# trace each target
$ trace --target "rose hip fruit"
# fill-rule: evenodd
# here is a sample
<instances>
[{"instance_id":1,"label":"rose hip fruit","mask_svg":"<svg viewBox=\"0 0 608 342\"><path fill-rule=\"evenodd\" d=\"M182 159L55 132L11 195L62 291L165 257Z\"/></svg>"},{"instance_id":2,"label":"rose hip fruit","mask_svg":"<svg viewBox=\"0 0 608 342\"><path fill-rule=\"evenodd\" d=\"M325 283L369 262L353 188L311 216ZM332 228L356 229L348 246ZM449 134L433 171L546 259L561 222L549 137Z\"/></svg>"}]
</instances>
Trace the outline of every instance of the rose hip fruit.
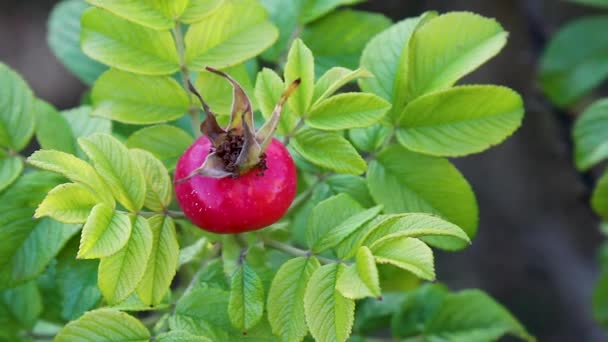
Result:
<instances>
[{"instance_id":1,"label":"rose hip fruit","mask_svg":"<svg viewBox=\"0 0 608 342\"><path fill-rule=\"evenodd\" d=\"M175 173L175 190L177 199L185 215L195 224L201 228L216 233L238 233L259 229L275 223L286 213L296 194L297 175L294 163L288 151L282 143L272 137L279 123L282 108L288 97L299 85L298 79L288 87L281 97L268 121L256 132L254 124L251 103L240 85L228 75L216 69L206 68L212 72L218 74L227 79L233 85L234 95L230 124L225 128L220 127L214 114L194 86L190 83L190 89L198 98L207 116L200 128L204 135L196 140L179 159Z\"/></svg>"},{"instance_id":2,"label":"rose hip fruit","mask_svg":"<svg viewBox=\"0 0 608 342\"><path fill-rule=\"evenodd\" d=\"M279 220L286 212L293 200L296 192L296 171L293 161L286 148L278 140L273 139L265 152L266 156L265 161L266 167L263 171L255 168L235 178L231 177L217 178L198 176L175 186L178 201L185 215L195 224L200 227L215 233L238 233L262 228L272 224ZM211 144L207 137L201 137L183 154L177 164L175 175L176 179L187 177L194 170L202 164L210 150Z\"/></svg>"}]
</instances>

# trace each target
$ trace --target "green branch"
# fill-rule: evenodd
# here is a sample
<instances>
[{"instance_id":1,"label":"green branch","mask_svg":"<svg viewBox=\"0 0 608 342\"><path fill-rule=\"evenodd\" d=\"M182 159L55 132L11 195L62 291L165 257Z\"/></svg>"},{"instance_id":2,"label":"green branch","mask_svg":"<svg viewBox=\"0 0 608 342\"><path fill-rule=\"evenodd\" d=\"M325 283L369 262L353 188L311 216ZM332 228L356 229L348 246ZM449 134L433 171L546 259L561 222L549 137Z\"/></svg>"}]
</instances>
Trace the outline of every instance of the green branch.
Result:
<instances>
[{"instance_id":1,"label":"green branch","mask_svg":"<svg viewBox=\"0 0 608 342\"><path fill-rule=\"evenodd\" d=\"M200 128L200 111L198 107L194 105L192 97L190 93L188 84L190 79L189 75L189 71L185 59L185 49L183 33L181 28L181 24L177 22L173 30L172 30L177 51L179 56L180 64L180 70L182 85L188 96L189 102L189 107L188 112L191 118L193 132L196 137L199 137L201 135Z\"/></svg>"}]
</instances>

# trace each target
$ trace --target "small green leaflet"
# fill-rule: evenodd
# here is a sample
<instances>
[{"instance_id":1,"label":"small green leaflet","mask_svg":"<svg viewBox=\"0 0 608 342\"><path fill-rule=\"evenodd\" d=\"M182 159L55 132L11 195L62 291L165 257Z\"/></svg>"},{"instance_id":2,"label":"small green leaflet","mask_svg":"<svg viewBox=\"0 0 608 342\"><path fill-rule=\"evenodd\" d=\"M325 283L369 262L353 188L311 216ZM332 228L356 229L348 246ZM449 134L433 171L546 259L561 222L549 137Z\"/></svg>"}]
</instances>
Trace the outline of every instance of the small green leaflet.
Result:
<instances>
[{"instance_id":1,"label":"small green leaflet","mask_svg":"<svg viewBox=\"0 0 608 342\"><path fill-rule=\"evenodd\" d=\"M146 267L141 266L147 264L152 250L153 240L153 236L147 220L142 217L138 216L133 219L133 227L127 244L118 252L108 257L102 258L99 267L98 278L98 285L104 297L108 303L113 304L119 303L128 297L134 291L144 275Z\"/></svg>"},{"instance_id":2,"label":"small green leaflet","mask_svg":"<svg viewBox=\"0 0 608 342\"><path fill-rule=\"evenodd\" d=\"M9 186L18 178L21 173L23 169L23 161L18 157L4 157L0 156L0 193Z\"/></svg>"},{"instance_id":3,"label":"small green leaflet","mask_svg":"<svg viewBox=\"0 0 608 342\"><path fill-rule=\"evenodd\" d=\"M42 149L52 149L72 154L76 154L76 146L73 132L71 127L66 118L62 115L51 105L41 100L37 100L36 106L37 122L39 123L36 127L36 138L39 144ZM57 134L57 132L62 132L61 134Z\"/></svg>"},{"instance_id":4,"label":"small green leaflet","mask_svg":"<svg viewBox=\"0 0 608 342\"><path fill-rule=\"evenodd\" d=\"M186 8L183 13L179 19L182 23L191 24L195 23L204 19L211 14L220 7L224 0L189 0Z\"/></svg>"},{"instance_id":5,"label":"small green leaflet","mask_svg":"<svg viewBox=\"0 0 608 342\"><path fill-rule=\"evenodd\" d=\"M358 175L364 173L367 167L365 162L350 143L340 134L332 132L328 132L312 129L301 129L296 135L292 141L291 146L308 161L320 167L342 173Z\"/></svg>"},{"instance_id":6,"label":"small green leaflet","mask_svg":"<svg viewBox=\"0 0 608 342\"><path fill-rule=\"evenodd\" d=\"M311 127L322 130L342 130L370 126L379 121L391 107L390 103L375 95L366 93L344 93L330 97L322 101L312 108L306 119L306 123Z\"/></svg>"},{"instance_id":7,"label":"small green leaflet","mask_svg":"<svg viewBox=\"0 0 608 342\"><path fill-rule=\"evenodd\" d=\"M259 322L262 317L264 308L264 289L261 280L252 267L247 264L247 262L243 262L237 269L234 275L232 276L230 297L228 305L228 313L231 321L234 327L245 332L251 329Z\"/></svg>"},{"instance_id":8,"label":"small green leaflet","mask_svg":"<svg viewBox=\"0 0 608 342\"><path fill-rule=\"evenodd\" d=\"M163 1L133 1L111 0L86 0L91 4L109 11L115 15L119 16L136 23L157 30L166 30L170 29L174 26L173 15L163 10L167 3ZM184 8L187 1L181 0L173 0L170 2L181 3ZM173 13L179 15L180 13Z\"/></svg>"},{"instance_id":9,"label":"small green leaflet","mask_svg":"<svg viewBox=\"0 0 608 342\"><path fill-rule=\"evenodd\" d=\"M315 76L314 69L314 57L310 50L300 39L296 39L292 44L288 54L284 72L285 84L289 85L296 80L300 78L300 84L288 100L289 109L298 116L306 116L309 108L312 102L314 91Z\"/></svg>"},{"instance_id":10,"label":"small green leaflet","mask_svg":"<svg viewBox=\"0 0 608 342\"><path fill-rule=\"evenodd\" d=\"M319 78L315 84L314 88L313 103L313 108L322 101L332 95L338 90L350 82L362 78L370 78L375 76L362 67L355 70L351 70L343 67L334 67L330 69Z\"/></svg>"},{"instance_id":11,"label":"small green leaflet","mask_svg":"<svg viewBox=\"0 0 608 342\"><path fill-rule=\"evenodd\" d=\"M84 185L77 183L65 183L53 188L38 207L34 216L36 218L47 216L64 223L84 223L95 205L99 204L99 199Z\"/></svg>"},{"instance_id":12,"label":"small green leaflet","mask_svg":"<svg viewBox=\"0 0 608 342\"><path fill-rule=\"evenodd\" d=\"M18 151L22 150L27 144L34 133L35 126L34 107L35 102L32 92L26 83L19 75L2 63L0 63L0 89L4 89L0 94L0 128L0 147L9 148Z\"/></svg>"},{"instance_id":13,"label":"small green leaflet","mask_svg":"<svg viewBox=\"0 0 608 342\"><path fill-rule=\"evenodd\" d=\"M79 250L77 258L88 259L106 257L115 254L127 244L131 235L132 229L132 221L130 217L123 213L116 211L112 208L102 203L98 203L92 210L83 228Z\"/></svg>"},{"instance_id":14,"label":"small green leaflet","mask_svg":"<svg viewBox=\"0 0 608 342\"><path fill-rule=\"evenodd\" d=\"M592 195L591 202L593 208L596 213L601 216L604 220L608 220L608 172L605 171L598 181L595 187Z\"/></svg>"},{"instance_id":15,"label":"small green leaflet","mask_svg":"<svg viewBox=\"0 0 608 342\"><path fill-rule=\"evenodd\" d=\"M265 119L270 118L275 107L279 101L285 87L284 83L280 76L275 73L272 69L264 68L258 73L255 86L255 96L261 112ZM287 108L283 108L279 122L277 133L285 135L292 131L296 124L297 117Z\"/></svg>"},{"instance_id":16,"label":"small green leaflet","mask_svg":"<svg viewBox=\"0 0 608 342\"><path fill-rule=\"evenodd\" d=\"M336 288L336 283L346 266L342 264L329 264L316 269L308 282L304 299L304 305L306 320L312 336L318 341L328 341L345 342L350 335L354 319L355 302L343 296Z\"/></svg>"},{"instance_id":17,"label":"small green leaflet","mask_svg":"<svg viewBox=\"0 0 608 342\"><path fill-rule=\"evenodd\" d=\"M135 213L142 208L145 200L146 192L146 184L142 169L130 156L127 148L115 138L107 134L94 134L88 137L79 139L78 142L80 146L92 161L97 171L103 179L116 199L127 209Z\"/></svg>"},{"instance_id":18,"label":"small green leaflet","mask_svg":"<svg viewBox=\"0 0 608 342\"><path fill-rule=\"evenodd\" d=\"M373 245L371 249L377 263L388 263L413 273L423 279L431 281L435 279L434 260L432 250L423 242L415 238L400 236L384 239Z\"/></svg>"},{"instance_id":19,"label":"small green leaflet","mask_svg":"<svg viewBox=\"0 0 608 342\"><path fill-rule=\"evenodd\" d=\"M268 295L268 302L267 306L268 314L268 318L273 332L280 337L281 341L287 342L292 341L302 341L308 330L306 324L304 312L304 296L307 284L311 276L320 266L318 260L313 257L308 258L298 257L289 260L282 265L277 272L272 282Z\"/></svg>"},{"instance_id":20,"label":"small green leaflet","mask_svg":"<svg viewBox=\"0 0 608 342\"><path fill-rule=\"evenodd\" d=\"M172 199L172 184L170 176L167 170L160 160L155 157L150 152L139 149L132 149L128 151L132 157L143 171L146 187L146 192L144 206L156 212L162 212L168 208Z\"/></svg>"},{"instance_id":21,"label":"small green leaflet","mask_svg":"<svg viewBox=\"0 0 608 342\"><path fill-rule=\"evenodd\" d=\"M357 252L356 257L356 263L347 267L343 273L339 277L335 288L344 296L351 299L359 299L367 297L381 297L380 281L378 271L374 257L370 249L362 245Z\"/></svg>"}]
</instances>

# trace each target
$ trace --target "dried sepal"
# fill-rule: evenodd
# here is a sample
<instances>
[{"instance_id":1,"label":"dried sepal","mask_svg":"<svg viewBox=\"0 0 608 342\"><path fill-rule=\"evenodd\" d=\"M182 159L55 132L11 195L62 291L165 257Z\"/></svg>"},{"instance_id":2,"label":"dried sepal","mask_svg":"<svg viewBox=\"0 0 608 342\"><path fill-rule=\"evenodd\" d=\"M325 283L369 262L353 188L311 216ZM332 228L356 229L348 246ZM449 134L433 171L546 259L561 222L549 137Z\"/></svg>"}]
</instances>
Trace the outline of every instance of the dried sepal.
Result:
<instances>
[{"instance_id":1,"label":"dried sepal","mask_svg":"<svg viewBox=\"0 0 608 342\"><path fill-rule=\"evenodd\" d=\"M205 160L202 165L198 168L194 170L187 176L183 178L176 181L175 183L179 184L187 181L198 175L207 177L216 178L223 178L225 177L234 176L234 173L225 171L224 168L224 161L217 156L215 152L211 152L213 153L208 154Z\"/></svg>"},{"instance_id":2,"label":"dried sepal","mask_svg":"<svg viewBox=\"0 0 608 342\"><path fill-rule=\"evenodd\" d=\"M272 113L270 119L260 128L256 134L256 140L260 145L263 152L270 143L275 132L278 126L283 107L289 97L297 88L301 84L301 79L298 78L293 82L290 85L284 92L281 96Z\"/></svg>"},{"instance_id":3,"label":"dried sepal","mask_svg":"<svg viewBox=\"0 0 608 342\"><path fill-rule=\"evenodd\" d=\"M232 77L221 71L210 67L207 67L206 69L227 79L231 84L233 88L233 100L231 112L231 119L227 130L232 131L236 134L241 134L245 126L242 121L246 121L247 125L253 133L254 128L253 113L251 102L243 89L237 81L232 78Z\"/></svg>"}]
</instances>

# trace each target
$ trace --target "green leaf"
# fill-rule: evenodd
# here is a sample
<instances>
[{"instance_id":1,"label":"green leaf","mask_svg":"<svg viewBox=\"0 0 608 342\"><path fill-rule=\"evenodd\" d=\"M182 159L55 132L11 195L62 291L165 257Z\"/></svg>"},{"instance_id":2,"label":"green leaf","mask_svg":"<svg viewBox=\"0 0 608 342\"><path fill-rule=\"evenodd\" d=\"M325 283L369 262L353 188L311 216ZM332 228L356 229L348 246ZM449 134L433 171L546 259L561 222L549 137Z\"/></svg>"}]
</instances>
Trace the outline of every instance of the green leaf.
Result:
<instances>
[{"instance_id":1,"label":"green leaf","mask_svg":"<svg viewBox=\"0 0 608 342\"><path fill-rule=\"evenodd\" d=\"M63 224L49 219L44 219L36 222L34 228L27 232L26 237L16 245L11 253L7 253L6 258L0 262L0 287L16 285L34 278L43 272L46 267L59 252L71 237L75 235L80 230L80 226ZM2 229L7 231L7 233L11 233L10 226L2 225ZM11 239L2 241L4 243L10 243Z\"/></svg>"},{"instance_id":2,"label":"green leaf","mask_svg":"<svg viewBox=\"0 0 608 342\"><path fill-rule=\"evenodd\" d=\"M41 295L35 281L31 281L19 286L0 292L0 305L3 304L7 306L10 313L23 327L30 329L33 327L43 310Z\"/></svg>"},{"instance_id":3,"label":"green leaf","mask_svg":"<svg viewBox=\"0 0 608 342\"><path fill-rule=\"evenodd\" d=\"M354 174L361 174L366 171L367 166L365 162L350 143L343 137L339 134L331 132L325 132L313 129L303 129L298 132L292 142L293 148L307 160L312 163L318 166L341 173Z\"/></svg>"},{"instance_id":4,"label":"green leaf","mask_svg":"<svg viewBox=\"0 0 608 342\"><path fill-rule=\"evenodd\" d=\"M66 0L58 3L51 12L47 25L48 32L47 37L48 45L53 53L70 72L76 76L87 85L91 85L97 78L107 67L89 58L81 51L80 44L81 26L80 19L83 12L90 7L84 0Z\"/></svg>"},{"instance_id":5,"label":"green leaf","mask_svg":"<svg viewBox=\"0 0 608 342\"><path fill-rule=\"evenodd\" d=\"M0 269L6 265L11 259L36 226L37 221L32 220L36 206L45 197L49 190L60 182L60 177L54 174L42 172L31 172L22 176L11 186L0 194L0 234ZM8 274L0 272L0 276ZM1 281L0 285L4 285Z\"/></svg>"},{"instance_id":6,"label":"green leaf","mask_svg":"<svg viewBox=\"0 0 608 342\"><path fill-rule=\"evenodd\" d=\"M149 151L156 157L162 161L169 169L174 169L176 162L181 155L193 142L193 138L186 132L176 127L167 125L158 125L143 128L132 134L127 140L126 145L130 148L137 148Z\"/></svg>"},{"instance_id":7,"label":"green leaf","mask_svg":"<svg viewBox=\"0 0 608 342\"><path fill-rule=\"evenodd\" d=\"M359 3L366 1L367 0L305 0L305 4L302 9L300 20L304 23L309 23L325 15L340 6L347 5L351 5Z\"/></svg>"},{"instance_id":8,"label":"green leaf","mask_svg":"<svg viewBox=\"0 0 608 342\"><path fill-rule=\"evenodd\" d=\"M373 206L374 202L369 192L366 180L363 177L351 175L332 175L326 179L326 183L330 186L331 191L337 194L344 193L349 195L364 207L369 207Z\"/></svg>"},{"instance_id":9,"label":"green leaf","mask_svg":"<svg viewBox=\"0 0 608 342\"><path fill-rule=\"evenodd\" d=\"M309 25L305 26L301 36L303 41L309 46L315 57L317 74L321 74L333 67L339 66L353 69L357 68L363 50L367 42L378 33L390 26L391 21L382 14L350 10L341 10L332 13Z\"/></svg>"},{"instance_id":10,"label":"green leaf","mask_svg":"<svg viewBox=\"0 0 608 342\"><path fill-rule=\"evenodd\" d=\"M204 70L199 73L195 83L197 89L215 114L222 115L230 115L232 110L233 96L233 89L231 84L224 78L210 71ZM236 80L242 87L249 96L253 96L253 86L245 64L240 64L227 68L223 68L222 70Z\"/></svg>"},{"instance_id":11,"label":"green leaf","mask_svg":"<svg viewBox=\"0 0 608 342\"><path fill-rule=\"evenodd\" d=\"M327 98L335 93L339 89L349 83L360 78L368 78L374 76L370 72L363 68L356 69L355 71L341 67L332 67L318 79L314 87L313 102L313 107L314 107Z\"/></svg>"},{"instance_id":12,"label":"green leaf","mask_svg":"<svg viewBox=\"0 0 608 342\"><path fill-rule=\"evenodd\" d=\"M470 240L466 233L459 227L438 217L427 214L412 213L408 214L393 215L394 219L382 221L380 224L372 228L362 240L363 244L368 245L373 247L376 243L380 243L386 239L391 239L398 236L419 238L431 245L440 248L450 250L456 250L464 248L470 244Z\"/></svg>"},{"instance_id":13,"label":"green leaf","mask_svg":"<svg viewBox=\"0 0 608 342\"><path fill-rule=\"evenodd\" d=\"M351 299L359 299L367 297L381 297L380 280L374 257L371 252L367 247L363 246L357 251L356 258L356 263L346 268L339 278L336 285L336 289L344 296Z\"/></svg>"},{"instance_id":14,"label":"green leaf","mask_svg":"<svg viewBox=\"0 0 608 342\"><path fill-rule=\"evenodd\" d=\"M188 111L189 101L187 94L175 80L167 76L154 76L138 75L114 69L110 69L106 72L96 81L92 90L92 101L95 107L93 115L129 124L151 124L172 121L182 116Z\"/></svg>"},{"instance_id":15,"label":"green leaf","mask_svg":"<svg viewBox=\"0 0 608 342\"><path fill-rule=\"evenodd\" d=\"M594 6L600 8L608 8L608 1L606 0L567 0L574 3L578 3L584 5L590 6Z\"/></svg>"},{"instance_id":16,"label":"green leaf","mask_svg":"<svg viewBox=\"0 0 608 342\"><path fill-rule=\"evenodd\" d=\"M348 135L350 140L356 148L362 151L369 152L374 152L378 150L382 147L389 136L391 129L381 124L376 124L366 128L357 128L350 130Z\"/></svg>"},{"instance_id":17,"label":"green leaf","mask_svg":"<svg viewBox=\"0 0 608 342\"><path fill-rule=\"evenodd\" d=\"M476 340L481 341L498 340L502 335L510 334L528 341L534 341L533 337L528 334L523 326L501 305L480 290L466 290L455 294L451 294L446 297L437 313L427 322L424 334L430 339L468 341Z\"/></svg>"},{"instance_id":18,"label":"green leaf","mask_svg":"<svg viewBox=\"0 0 608 342\"><path fill-rule=\"evenodd\" d=\"M121 70L148 75L166 75L171 74L179 70L179 59L172 36L168 31L156 31L125 20L101 9L91 8L83 13L81 21L82 26L81 41L83 52L92 58L103 63Z\"/></svg>"},{"instance_id":19,"label":"green leaf","mask_svg":"<svg viewBox=\"0 0 608 342\"><path fill-rule=\"evenodd\" d=\"M18 157L12 157L4 158L0 157L0 192L15 182L23 170L23 161Z\"/></svg>"},{"instance_id":20,"label":"green leaf","mask_svg":"<svg viewBox=\"0 0 608 342\"><path fill-rule=\"evenodd\" d=\"M83 184L93 193L97 195L100 200L112 207L115 205L114 199L108 189L105 183L94 169L86 162L70 154L52 150L40 150L35 152L27 160L28 163L41 169L59 173L74 182Z\"/></svg>"},{"instance_id":21,"label":"green leaf","mask_svg":"<svg viewBox=\"0 0 608 342\"><path fill-rule=\"evenodd\" d=\"M162 6L163 6L164 1L135 1L113 0L85 0L89 3L93 5L104 9L116 15L141 25L158 30L170 30L175 25L169 13L164 13ZM172 1L175 2L185 3L184 0Z\"/></svg>"},{"instance_id":22,"label":"green leaf","mask_svg":"<svg viewBox=\"0 0 608 342\"><path fill-rule=\"evenodd\" d=\"M401 115L398 122L397 138L401 144L410 150L430 155L455 157L480 152L501 142L513 133L520 125L523 118L523 101L517 93L507 87L489 86L463 86L437 92L418 98L407 105Z\"/></svg>"},{"instance_id":23,"label":"green leaf","mask_svg":"<svg viewBox=\"0 0 608 342\"><path fill-rule=\"evenodd\" d=\"M408 71L409 85L406 94L401 95L411 99L435 91L447 88L497 54L506 43L507 34L497 21L468 12L453 12L436 17L415 31L410 42Z\"/></svg>"},{"instance_id":24,"label":"green leaf","mask_svg":"<svg viewBox=\"0 0 608 342\"><path fill-rule=\"evenodd\" d=\"M268 301L267 305L268 317L273 333L280 337L281 341L302 341L308 330L306 323L304 313L304 296L307 284L311 276L320 266L318 260L313 257L307 258L300 257L291 259L283 264L277 272L272 282L268 295Z\"/></svg>"},{"instance_id":25,"label":"green leaf","mask_svg":"<svg viewBox=\"0 0 608 342\"><path fill-rule=\"evenodd\" d=\"M306 239L309 247L316 245L335 227L341 224L349 218L363 212L363 207L347 194L342 193L331 197L322 201L316 205L312 211L306 232Z\"/></svg>"},{"instance_id":26,"label":"green leaf","mask_svg":"<svg viewBox=\"0 0 608 342\"><path fill-rule=\"evenodd\" d=\"M608 78L608 38L604 35L595 33L602 32L608 23L608 15L582 18L571 22L561 28L550 41L540 61L540 82L543 90L553 103L560 107L566 107L572 105L587 93L598 86Z\"/></svg>"},{"instance_id":27,"label":"green leaf","mask_svg":"<svg viewBox=\"0 0 608 342\"><path fill-rule=\"evenodd\" d=\"M0 146L19 151L25 148L34 133L35 123L34 108L34 98L30 89L24 80L16 73L5 65L0 62L0 89L4 89L0 94L0 128Z\"/></svg>"},{"instance_id":28,"label":"green leaf","mask_svg":"<svg viewBox=\"0 0 608 342\"><path fill-rule=\"evenodd\" d=\"M113 304L118 303L127 298L135 289L144 276L146 268L142 265L147 265L152 250L153 242L153 235L147 220L137 215L133 220L131 234L127 243L121 250L110 256L101 259L99 266L98 285L104 297L108 303Z\"/></svg>"},{"instance_id":29,"label":"green leaf","mask_svg":"<svg viewBox=\"0 0 608 342\"><path fill-rule=\"evenodd\" d=\"M424 334L427 322L439 311L445 299L449 294L448 288L444 285L436 283L434 284L424 284L408 292L400 299L400 303L393 309L392 316L388 318L393 336L398 337L411 337Z\"/></svg>"},{"instance_id":30,"label":"green leaf","mask_svg":"<svg viewBox=\"0 0 608 342\"><path fill-rule=\"evenodd\" d=\"M256 0L239 0L237 1L224 1L220 8L200 22L191 25L185 37L186 51L186 59L189 69L196 71L202 71L207 65L216 68L224 68L238 64L257 55L274 43L278 35L277 29L268 21L266 11Z\"/></svg>"},{"instance_id":31,"label":"green leaf","mask_svg":"<svg viewBox=\"0 0 608 342\"><path fill-rule=\"evenodd\" d=\"M72 154L76 153L75 139L70 125L65 117L58 112L49 104L39 99L36 103L37 126L36 127L36 138L41 148L46 149L52 149ZM57 132L62 132L61 134L57 134Z\"/></svg>"},{"instance_id":32,"label":"green leaf","mask_svg":"<svg viewBox=\"0 0 608 342\"><path fill-rule=\"evenodd\" d=\"M148 341L150 337L149 331L139 320L127 314L117 310L104 308L88 312L78 319L67 324L53 340L57 342L70 342L74 341L93 342L97 341L114 342L122 342L126 341L141 342Z\"/></svg>"},{"instance_id":33,"label":"green leaf","mask_svg":"<svg viewBox=\"0 0 608 342\"><path fill-rule=\"evenodd\" d=\"M183 14L180 16L179 21L188 24L193 24L204 19L214 12L214 11L220 7L224 0L189 0L188 4Z\"/></svg>"},{"instance_id":34,"label":"green leaf","mask_svg":"<svg viewBox=\"0 0 608 342\"><path fill-rule=\"evenodd\" d=\"M131 156L136 162L143 172L146 184L146 193L144 205L147 208L154 211L161 212L168 208L172 199L172 184L171 179L167 170L160 160L155 157L149 152L139 149L133 149L129 151Z\"/></svg>"},{"instance_id":35,"label":"green leaf","mask_svg":"<svg viewBox=\"0 0 608 342\"><path fill-rule=\"evenodd\" d=\"M299 117L306 116L309 108L312 103L314 92L315 75L314 68L314 58L311 51L300 39L296 39L291 46L288 54L284 72L285 84L289 85L296 80L300 78L300 85L292 94L288 100L288 108Z\"/></svg>"},{"instance_id":36,"label":"green leaf","mask_svg":"<svg viewBox=\"0 0 608 342\"><path fill-rule=\"evenodd\" d=\"M378 204L384 205L385 213L422 212L436 214L462 228L470 238L476 235L478 220L478 209L475 196L469 184L459 171L448 161L444 159L416 154L398 146L392 146L378 155L376 161L371 162L367 175L368 185L372 196Z\"/></svg>"},{"instance_id":37,"label":"green leaf","mask_svg":"<svg viewBox=\"0 0 608 342\"><path fill-rule=\"evenodd\" d=\"M142 208L146 197L146 185L142 169L131 157L127 148L115 138L110 135L104 134L95 134L88 137L79 138L78 142L80 146L92 161L97 171L103 179L116 199L127 209L135 213Z\"/></svg>"},{"instance_id":38,"label":"green leaf","mask_svg":"<svg viewBox=\"0 0 608 342\"><path fill-rule=\"evenodd\" d=\"M337 245L341 242L348 236L379 214L383 207L379 205L366 210L351 216L336 226L331 227L329 231L325 234L312 245L312 251L316 253L324 251Z\"/></svg>"},{"instance_id":39,"label":"green leaf","mask_svg":"<svg viewBox=\"0 0 608 342\"><path fill-rule=\"evenodd\" d=\"M201 336L197 336L185 331L170 331L157 335L156 341L161 342L213 342L212 340L206 337Z\"/></svg>"},{"instance_id":40,"label":"green leaf","mask_svg":"<svg viewBox=\"0 0 608 342\"><path fill-rule=\"evenodd\" d=\"M62 115L67 121L71 129L72 134L75 139L89 136L95 133L101 133L112 134L112 123L109 119L92 116L92 108L89 106L82 106L73 109L62 111ZM78 144L77 146L76 141L72 142L76 145L76 155L80 158L86 159L87 157Z\"/></svg>"},{"instance_id":41,"label":"green leaf","mask_svg":"<svg viewBox=\"0 0 608 342\"><path fill-rule=\"evenodd\" d=\"M318 341L328 341L345 342L350 335L354 319L355 302L343 296L336 288L336 283L342 272L344 272L345 266L341 264L328 264L316 269L308 282L305 294L304 301L304 305L306 320L312 336Z\"/></svg>"},{"instance_id":42,"label":"green leaf","mask_svg":"<svg viewBox=\"0 0 608 342\"><path fill-rule=\"evenodd\" d=\"M375 258L377 263L388 263L411 272L421 278L427 280L431 281L435 279L434 261L432 250L423 242L418 239L402 236L397 236L389 239L382 239L372 246L371 250Z\"/></svg>"},{"instance_id":43,"label":"green leaf","mask_svg":"<svg viewBox=\"0 0 608 342\"><path fill-rule=\"evenodd\" d=\"M178 263L178 268L184 265L192 262L199 259L203 253L209 246L209 242L206 237L202 237L195 242L187 246L182 248L179 252Z\"/></svg>"},{"instance_id":44,"label":"green leaf","mask_svg":"<svg viewBox=\"0 0 608 342\"><path fill-rule=\"evenodd\" d=\"M283 80L272 70L264 67L258 74L255 86L255 96L262 114L265 119L269 119L284 90L285 86ZM277 133L284 135L289 134L295 128L297 117L287 108L283 108L279 122Z\"/></svg>"},{"instance_id":45,"label":"green leaf","mask_svg":"<svg viewBox=\"0 0 608 342\"><path fill-rule=\"evenodd\" d=\"M329 98L321 102L311 110L305 122L313 128L324 130L340 130L370 126L379 121L391 107L390 103L373 94L363 93L344 93Z\"/></svg>"},{"instance_id":46,"label":"green leaf","mask_svg":"<svg viewBox=\"0 0 608 342\"><path fill-rule=\"evenodd\" d=\"M577 168L583 171L588 169L608 157L608 97L595 102L586 109L576 121L573 131L573 136L575 147L575 160Z\"/></svg>"},{"instance_id":47,"label":"green leaf","mask_svg":"<svg viewBox=\"0 0 608 342\"><path fill-rule=\"evenodd\" d=\"M415 29L421 26L436 16L436 12L425 12L419 17L406 19L395 24L377 35L368 42L362 54L360 64L376 77L359 80L359 86L366 92L373 93L394 104L388 116L391 122L395 122L404 107L407 93L409 48L410 40Z\"/></svg>"},{"instance_id":48,"label":"green leaf","mask_svg":"<svg viewBox=\"0 0 608 342\"><path fill-rule=\"evenodd\" d=\"M34 217L39 218L47 216L64 223L84 223L95 205L99 204L99 199L84 185L77 183L65 183L58 186L51 190L36 210Z\"/></svg>"},{"instance_id":49,"label":"green leaf","mask_svg":"<svg viewBox=\"0 0 608 342\"><path fill-rule=\"evenodd\" d=\"M137 293L143 303L154 306L160 304L169 290L172 281L176 273L179 255L179 246L177 239L174 222L170 217L158 215L147 219L152 233L152 242L151 255L148 261L144 275L137 288Z\"/></svg>"},{"instance_id":50,"label":"green leaf","mask_svg":"<svg viewBox=\"0 0 608 342\"><path fill-rule=\"evenodd\" d=\"M605 220L608 220L608 171L602 174L597 183L593 191L591 200L591 204L595 212L599 215Z\"/></svg>"},{"instance_id":51,"label":"green leaf","mask_svg":"<svg viewBox=\"0 0 608 342\"><path fill-rule=\"evenodd\" d=\"M238 329L246 332L256 325L262 317L264 306L264 290L261 279L247 263L243 263L232 277L230 297L228 307L228 314L233 325Z\"/></svg>"},{"instance_id":52,"label":"green leaf","mask_svg":"<svg viewBox=\"0 0 608 342\"><path fill-rule=\"evenodd\" d=\"M99 258L114 255L126 245L132 232L132 223L130 218L126 214L116 211L101 202L93 208L83 228L78 256L76 257L86 259Z\"/></svg>"},{"instance_id":53,"label":"green leaf","mask_svg":"<svg viewBox=\"0 0 608 342\"><path fill-rule=\"evenodd\" d=\"M78 247L78 239L73 239L57 258L57 281L61 299L61 317L68 321L75 320L87 311L97 306L102 297L97 285L97 273L99 261L95 260L80 260L76 259Z\"/></svg>"},{"instance_id":54,"label":"green leaf","mask_svg":"<svg viewBox=\"0 0 608 342\"><path fill-rule=\"evenodd\" d=\"M204 285L195 287L192 291L184 295L177 303L175 310L175 314L184 318L189 318L195 321L203 321L207 322L211 325L226 330L230 328L231 324L228 315L228 304L230 293L220 288Z\"/></svg>"}]
</instances>

